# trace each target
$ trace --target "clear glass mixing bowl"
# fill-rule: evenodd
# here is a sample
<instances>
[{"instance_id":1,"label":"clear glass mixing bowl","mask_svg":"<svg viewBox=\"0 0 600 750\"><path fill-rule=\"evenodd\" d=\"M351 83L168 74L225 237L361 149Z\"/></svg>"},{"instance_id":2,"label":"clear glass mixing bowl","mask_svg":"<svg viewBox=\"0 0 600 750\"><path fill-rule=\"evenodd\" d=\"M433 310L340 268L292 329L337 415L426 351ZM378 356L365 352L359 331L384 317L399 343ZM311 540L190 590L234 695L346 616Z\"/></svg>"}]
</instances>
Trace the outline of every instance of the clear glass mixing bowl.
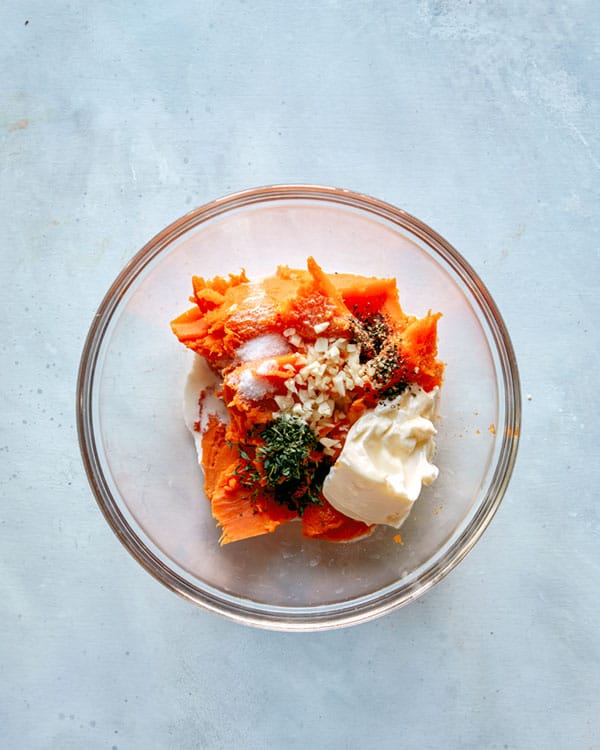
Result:
<instances>
[{"instance_id":1,"label":"clear glass mixing bowl","mask_svg":"<svg viewBox=\"0 0 600 750\"><path fill-rule=\"evenodd\" d=\"M349 191L327 187L288 185L249 190L204 205L171 224L139 251L110 287L93 321L82 355L78 385L78 428L82 454L89 480L102 512L124 546L156 579L192 602L237 621L280 630L324 629L365 621L414 600L447 574L476 543L497 509L508 484L516 455L520 422L520 395L517 367L510 339L498 310L481 280L456 250L422 222L387 203ZM192 355L172 335L168 322L188 306L192 274L211 277L245 269L250 277L273 273L278 263L302 268L310 254L327 270L397 278L403 309L422 317L430 308L444 313L439 325L439 356L447 364L438 427L436 462L441 477L423 492L395 541L396 529L378 528L370 538L345 545L304 539L296 522L285 525L272 534L220 547L192 441L182 418L182 394Z\"/></svg>"}]
</instances>

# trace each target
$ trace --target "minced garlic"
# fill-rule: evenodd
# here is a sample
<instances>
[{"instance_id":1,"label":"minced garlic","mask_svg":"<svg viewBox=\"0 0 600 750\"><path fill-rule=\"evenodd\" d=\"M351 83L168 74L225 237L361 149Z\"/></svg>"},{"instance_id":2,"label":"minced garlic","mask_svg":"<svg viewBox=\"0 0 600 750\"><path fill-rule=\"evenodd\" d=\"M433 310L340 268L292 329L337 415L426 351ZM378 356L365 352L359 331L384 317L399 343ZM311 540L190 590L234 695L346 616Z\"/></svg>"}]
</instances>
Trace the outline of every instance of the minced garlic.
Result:
<instances>
[{"instance_id":1,"label":"minced garlic","mask_svg":"<svg viewBox=\"0 0 600 750\"><path fill-rule=\"evenodd\" d=\"M364 367L360 362L360 347L343 338L327 338L320 335L313 344L306 345L303 355L304 365L288 379L284 381L287 391L287 395L276 395L274 398L280 410L273 415L292 414L305 420L315 434L325 433L344 417L347 407L346 398L349 392L366 384ZM319 439L323 446L325 455L334 455L342 444L337 440L324 437ZM294 328L288 328L282 333L293 346L298 346L303 342ZM328 327L321 323L314 326L315 333L323 332Z\"/></svg>"}]
</instances>

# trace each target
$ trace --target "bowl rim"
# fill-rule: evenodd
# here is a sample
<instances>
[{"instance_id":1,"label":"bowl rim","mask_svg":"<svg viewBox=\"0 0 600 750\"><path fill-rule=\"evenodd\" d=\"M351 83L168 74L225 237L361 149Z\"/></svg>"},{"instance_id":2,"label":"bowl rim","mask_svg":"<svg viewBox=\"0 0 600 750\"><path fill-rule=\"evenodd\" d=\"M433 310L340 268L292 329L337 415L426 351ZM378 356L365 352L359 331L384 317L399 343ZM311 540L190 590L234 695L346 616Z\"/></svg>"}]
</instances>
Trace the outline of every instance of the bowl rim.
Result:
<instances>
[{"instance_id":1,"label":"bowl rim","mask_svg":"<svg viewBox=\"0 0 600 750\"><path fill-rule=\"evenodd\" d=\"M490 293L468 261L444 238L419 219L389 203L349 189L309 184L276 184L239 191L209 202L181 216L151 238L122 269L104 296L94 316L82 350L76 388L76 417L79 446L88 481L101 511L118 539L143 568L166 587L197 605L235 621L267 629L294 631L324 630L372 620L421 596L456 567L474 546L490 523L502 500L509 483L516 460L521 426L521 395L517 361L506 325ZM388 220L420 238L449 265L472 295L492 334L504 388L503 412L505 420L502 442L487 491L470 521L441 556L407 587L389 586L374 595L343 602L331 609L326 604L315 607L270 607L195 586L163 562L140 537L122 513L106 481L95 444L92 408L96 364L103 340L114 312L135 280L149 263L182 234L217 216L255 204L283 200L316 200L355 208Z\"/></svg>"}]
</instances>

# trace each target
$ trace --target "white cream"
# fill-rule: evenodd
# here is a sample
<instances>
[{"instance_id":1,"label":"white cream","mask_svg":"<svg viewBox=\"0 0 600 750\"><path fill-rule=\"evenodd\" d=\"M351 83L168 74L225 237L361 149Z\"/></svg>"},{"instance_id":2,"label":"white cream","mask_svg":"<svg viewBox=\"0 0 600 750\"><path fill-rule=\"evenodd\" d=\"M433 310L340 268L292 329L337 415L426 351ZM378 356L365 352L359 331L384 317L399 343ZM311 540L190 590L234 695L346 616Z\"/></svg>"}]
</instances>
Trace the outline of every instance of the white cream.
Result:
<instances>
[{"instance_id":1,"label":"white cream","mask_svg":"<svg viewBox=\"0 0 600 750\"><path fill-rule=\"evenodd\" d=\"M342 452L326 478L323 487L323 495L339 512L368 524L384 524L399 528L406 519L419 495L422 485L430 485L438 476L438 469L431 462L435 448L434 437L436 430L433 424L437 408L438 388L429 393L415 385L393 400L380 403L376 408L363 414L349 430Z\"/></svg>"},{"instance_id":2,"label":"white cream","mask_svg":"<svg viewBox=\"0 0 600 750\"><path fill-rule=\"evenodd\" d=\"M229 415L223 400L214 395L215 390L222 384L218 377L211 369L204 358L198 355L194 355L193 363L187 378L184 390L184 401L183 406L184 420L194 439L199 462L202 458L202 435L208 425L209 418L212 414L225 423L229 422Z\"/></svg>"}]
</instances>

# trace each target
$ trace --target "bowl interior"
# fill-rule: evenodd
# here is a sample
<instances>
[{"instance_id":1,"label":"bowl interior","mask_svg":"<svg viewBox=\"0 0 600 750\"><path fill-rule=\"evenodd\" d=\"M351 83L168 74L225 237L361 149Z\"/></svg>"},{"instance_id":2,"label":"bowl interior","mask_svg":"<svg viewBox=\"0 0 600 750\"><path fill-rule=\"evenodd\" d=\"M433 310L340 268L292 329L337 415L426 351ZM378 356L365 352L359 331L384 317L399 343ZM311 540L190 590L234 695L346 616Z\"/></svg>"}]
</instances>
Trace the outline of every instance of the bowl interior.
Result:
<instances>
[{"instance_id":1,"label":"bowl interior","mask_svg":"<svg viewBox=\"0 0 600 750\"><path fill-rule=\"evenodd\" d=\"M484 502L493 503L489 490L497 471L498 458L507 426L506 393L494 332L461 271L440 255L439 247L406 217L406 225L361 206L318 197L282 198L250 201L208 214L193 214L169 237L158 238L111 299L111 309L95 333L96 355L89 379L89 435L102 488L99 500L114 526L128 529L127 535L149 551L156 564L153 573L164 580L161 568L185 583L186 595L201 603L261 613L266 617L293 618L295 613L347 612L388 592L417 592L427 572L453 550ZM219 532L211 515L193 445L182 416L183 386L193 355L182 347L170 331L169 321L188 307L192 274L211 277L245 269L250 277L273 273L278 263L303 268L310 254L327 270L396 278L404 310L421 316L430 309L444 313L439 325L439 353L447 368L441 396L436 460L441 476L431 487L424 489L397 541L395 529L380 528L369 538L348 545L302 539L299 523L289 523L271 535L219 547Z\"/></svg>"}]
</instances>

